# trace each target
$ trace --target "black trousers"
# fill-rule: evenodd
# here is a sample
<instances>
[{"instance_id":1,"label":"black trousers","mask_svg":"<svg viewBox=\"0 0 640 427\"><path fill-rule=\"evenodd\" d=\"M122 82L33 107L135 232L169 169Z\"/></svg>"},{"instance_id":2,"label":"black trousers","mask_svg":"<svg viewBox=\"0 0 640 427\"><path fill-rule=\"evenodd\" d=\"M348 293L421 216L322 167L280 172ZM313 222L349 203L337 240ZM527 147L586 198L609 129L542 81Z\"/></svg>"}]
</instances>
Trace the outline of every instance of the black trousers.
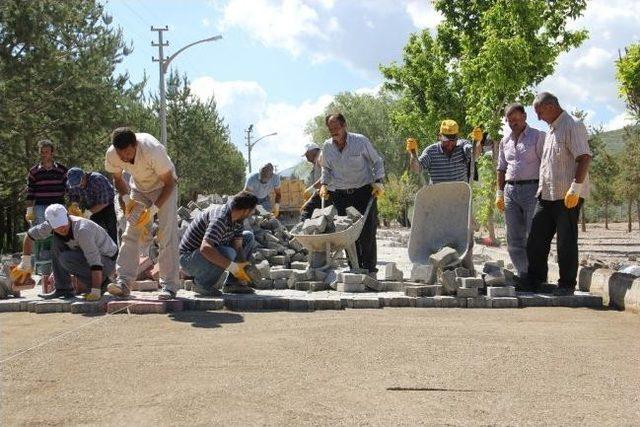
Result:
<instances>
[{"instance_id":1,"label":"black trousers","mask_svg":"<svg viewBox=\"0 0 640 427\"><path fill-rule=\"evenodd\" d=\"M578 222L580 209L585 199L580 198L578 205L571 209L566 208L563 200L548 201L538 198L533 217L532 223L527 242L528 271L526 281L530 287L535 287L547 281L548 271L548 258L551 244L554 234L557 234L557 246L559 273L558 287L574 289L577 282L578 260Z\"/></svg>"},{"instance_id":2,"label":"black trousers","mask_svg":"<svg viewBox=\"0 0 640 427\"><path fill-rule=\"evenodd\" d=\"M377 226L377 202L375 198L359 238L356 242L356 246L359 262L359 267L370 272L377 272L377 244L376 240ZM349 190L338 190L334 192L330 192L331 199L336 207L338 215L346 215L345 211L347 207L352 206L356 208L360 213L364 214L369 200L373 197L371 193L372 189L371 185L366 185L357 189Z\"/></svg>"},{"instance_id":3,"label":"black trousers","mask_svg":"<svg viewBox=\"0 0 640 427\"><path fill-rule=\"evenodd\" d=\"M104 228L107 233L116 244L118 244L117 227L117 219L114 205L115 204L111 203L100 211L96 213L92 214L90 219L97 224Z\"/></svg>"}]
</instances>

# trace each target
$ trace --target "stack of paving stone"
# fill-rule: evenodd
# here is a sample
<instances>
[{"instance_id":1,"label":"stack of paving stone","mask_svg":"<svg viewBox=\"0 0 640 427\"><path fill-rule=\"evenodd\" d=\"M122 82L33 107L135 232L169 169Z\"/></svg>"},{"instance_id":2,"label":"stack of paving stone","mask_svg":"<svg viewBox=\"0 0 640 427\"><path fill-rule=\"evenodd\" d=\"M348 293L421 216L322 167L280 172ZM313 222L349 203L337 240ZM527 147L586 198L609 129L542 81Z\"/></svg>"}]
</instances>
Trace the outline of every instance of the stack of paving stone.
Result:
<instances>
[{"instance_id":1,"label":"stack of paving stone","mask_svg":"<svg viewBox=\"0 0 640 427\"><path fill-rule=\"evenodd\" d=\"M335 206L331 205L322 209L315 209L311 217L303 222L298 223L292 230L292 234L302 234L309 235L333 233L343 231L350 227L355 222L359 220L362 216L358 210L353 207L347 207L345 216L338 216Z\"/></svg>"}]
</instances>

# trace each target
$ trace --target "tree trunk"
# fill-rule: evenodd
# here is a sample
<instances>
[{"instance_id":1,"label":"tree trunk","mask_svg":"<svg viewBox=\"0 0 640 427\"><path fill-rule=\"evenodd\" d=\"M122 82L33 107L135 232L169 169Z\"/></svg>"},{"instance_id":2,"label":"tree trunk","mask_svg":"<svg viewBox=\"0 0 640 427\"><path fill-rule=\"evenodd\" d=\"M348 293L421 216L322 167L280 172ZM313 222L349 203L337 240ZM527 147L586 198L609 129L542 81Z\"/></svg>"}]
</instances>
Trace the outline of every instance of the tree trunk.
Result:
<instances>
[{"instance_id":1,"label":"tree trunk","mask_svg":"<svg viewBox=\"0 0 640 427\"><path fill-rule=\"evenodd\" d=\"M604 208L605 225L605 229L609 229L608 219L609 219L608 211L608 207L609 205L608 201L605 201Z\"/></svg>"},{"instance_id":2,"label":"tree trunk","mask_svg":"<svg viewBox=\"0 0 640 427\"><path fill-rule=\"evenodd\" d=\"M493 213L492 211L487 220L486 226L489 236L490 241L494 244L497 242L495 233L495 229L493 217Z\"/></svg>"},{"instance_id":3,"label":"tree trunk","mask_svg":"<svg viewBox=\"0 0 640 427\"><path fill-rule=\"evenodd\" d=\"M632 229L632 211L633 201L629 199L627 209L628 228L628 232L631 233Z\"/></svg>"},{"instance_id":4,"label":"tree trunk","mask_svg":"<svg viewBox=\"0 0 640 427\"><path fill-rule=\"evenodd\" d=\"M583 205L580 212L581 220L581 228L582 232L586 232L586 225L585 210L584 203Z\"/></svg>"},{"instance_id":5,"label":"tree trunk","mask_svg":"<svg viewBox=\"0 0 640 427\"><path fill-rule=\"evenodd\" d=\"M640 199L636 200L636 206L637 210L638 222L639 230L640 228Z\"/></svg>"}]
</instances>

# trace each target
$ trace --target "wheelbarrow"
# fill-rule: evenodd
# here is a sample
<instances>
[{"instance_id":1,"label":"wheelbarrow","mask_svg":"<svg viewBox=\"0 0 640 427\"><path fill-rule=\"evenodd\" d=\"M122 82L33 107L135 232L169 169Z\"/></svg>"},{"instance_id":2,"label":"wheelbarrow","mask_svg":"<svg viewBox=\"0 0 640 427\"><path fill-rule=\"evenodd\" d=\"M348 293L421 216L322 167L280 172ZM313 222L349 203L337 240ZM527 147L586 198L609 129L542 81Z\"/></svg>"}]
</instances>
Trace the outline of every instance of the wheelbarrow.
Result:
<instances>
[{"instance_id":1,"label":"wheelbarrow","mask_svg":"<svg viewBox=\"0 0 640 427\"><path fill-rule=\"evenodd\" d=\"M332 233L312 235L292 234L294 238L307 249L311 252L327 252L326 265L318 268L324 269L330 266L333 257L338 251L345 250L350 263L355 268L359 267L356 245L356 241L359 237L366 221L374 200L373 196L369 201L363 216L346 229L342 231Z\"/></svg>"},{"instance_id":2,"label":"wheelbarrow","mask_svg":"<svg viewBox=\"0 0 640 427\"><path fill-rule=\"evenodd\" d=\"M418 191L415 198L414 210L411 222L411 231L408 248L409 259L415 264L427 264L429 256L446 246L453 248L460 254L460 259L465 260L470 256L472 245L472 199L471 187L465 182L445 182L425 186Z\"/></svg>"}]
</instances>

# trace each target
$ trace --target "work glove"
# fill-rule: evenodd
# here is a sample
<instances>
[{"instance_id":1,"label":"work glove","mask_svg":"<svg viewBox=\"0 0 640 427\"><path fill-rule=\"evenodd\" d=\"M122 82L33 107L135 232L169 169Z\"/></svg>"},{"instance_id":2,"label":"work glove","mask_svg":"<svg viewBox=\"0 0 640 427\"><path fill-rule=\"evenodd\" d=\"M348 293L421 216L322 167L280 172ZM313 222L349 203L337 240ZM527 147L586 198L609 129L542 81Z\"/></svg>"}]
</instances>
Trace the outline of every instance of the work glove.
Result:
<instances>
[{"instance_id":1,"label":"work glove","mask_svg":"<svg viewBox=\"0 0 640 427\"><path fill-rule=\"evenodd\" d=\"M83 213L82 209L80 209L78 202L74 202L69 205L67 210L69 215L77 216L79 217L83 217Z\"/></svg>"},{"instance_id":2,"label":"work glove","mask_svg":"<svg viewBox=\"0 0 640 427\"><path fill-rule=\"evenodd\" d=\"M85 301L97 301L101 299L102 295L101 289L99 288L93 288L92 287L91 292L83 294L83 297Z\"/></svg>"},{"instance_id":3,"label":"work glove","mask_svg":"<svg viewBox=\"0 0 640 427\"><path fill-rule=\"evenodd\" d=\"M20 263L16 266L11 267L10 272L10 279L13 285L21 285L26 283L31 277L32 268L31 265L31 255L23 255Z\"/></svg>"},{"instance_id":4,"label":"work glove","mask_svg":"<svg viewBox=\"0 0 640 427\"><path fill-rule=\"evenodd\" d=\"M133 199L128 195L124 195L123 200L125 204L125 216L127 221L135 225L139 223L141 215L147 210L144 204Z\"/></svg>"},{"instance_id":5,"label":"work glove","mask_svg":"<svg viewBox=\"0 0 640 427\"><path fill-rule=\"evenodd\" d=\"M417 140L413 138L408 138L406 141L406 151L410 153L416 152L418 147L417 142Z\"/></svg>"},{"instance_id":6,"label":"work glove","mask_svg":"<svg viewBox=\"0 0 640 427\"><path fill-rule=\"evenodd\" d=\"M329 198L329 192L328 187L326 184L322 184L324 185L321 185L319 192L320 197L325 200Z\"/></svg>"},{"instance_id":7,"label":"work glove","mask_svg":"<svg viewBox=\"0 0 640 427\"><path fill-rule=\"evenodd\" d=\"M25 218L27 222L31 222L35 221L35 215L33 207L27 207L25 215Z\"/></svg>"},{"instance_id":8,"label":"work glove","mask_svg":"<svg viewBox=\"0 0 640 427\"><path fill-rule=\"evenodd\" d=\"M372 190L372 195L377 198L383 195L384 193L384 187L382 183L377 183L377 182L372 184L373 189Z\"/></svg>"},{"instance_id":9,"label":"work glove","mask_svg":"<svg viewBox=\"0 0 640 427\"><path fill-rule=\"evenodd\" d=\"M578 183L574 180L571 185L564 198L564 202L565 206L569 209L576 207L579 201L579 197L581 189L583 184L582 183Z\"/></svg>"},{"instance_id":10,"label":"work glove","mask_svg":"<svg viewBox=\"0 0 640 427\"><path fill-rule=\"evenodd\" d=\"M247 283L251 282L251 279L245 270L245 269L249 262L241 262L237 263L232 261L227 269L231 273L239 280L243 282Z\"/></svg>"},{"instance_id":11,"label":"work glove","mask_svg":"<svg viewBox=\"0 0 640 427\"><path fill-rule=\"evenodd\" d=\"M505 208L505 206L503 190L497 190L496 195L495 204L496 208L502 212L504 212Z\"/></svg>"},{"instance_id":12,"label":"work glove","mask_svg":"<svg viewBox=\"0 0 640 427\"><path fill-rule=\"evenodd\" d=\"M275 218L277 218L279 215L280 211L280 207L279 203L275 203L273 209L272 213Z\"/></svg>"},{"instance_id":13,"label":"work glove","mask_svg":"<svg viewBox=\"0 0 640 427\"><path fill-rule=\"evenodd\" d=\"M306 199L308 199L312 197L315 191L315 187L313 185L311 186L306 188L303 193L303 197Z\"/></svg>"},{"instance_id":14,"label":"work glove","mask_svg":"<svg viewBox=\"0 0 640 427\"><path fill-rule=\"evenodd\" d=\"M474 142L478 142L482 141L483 137L483 129L477 126L472 130L471 137Z\"/></svg>"}]
</instances>

